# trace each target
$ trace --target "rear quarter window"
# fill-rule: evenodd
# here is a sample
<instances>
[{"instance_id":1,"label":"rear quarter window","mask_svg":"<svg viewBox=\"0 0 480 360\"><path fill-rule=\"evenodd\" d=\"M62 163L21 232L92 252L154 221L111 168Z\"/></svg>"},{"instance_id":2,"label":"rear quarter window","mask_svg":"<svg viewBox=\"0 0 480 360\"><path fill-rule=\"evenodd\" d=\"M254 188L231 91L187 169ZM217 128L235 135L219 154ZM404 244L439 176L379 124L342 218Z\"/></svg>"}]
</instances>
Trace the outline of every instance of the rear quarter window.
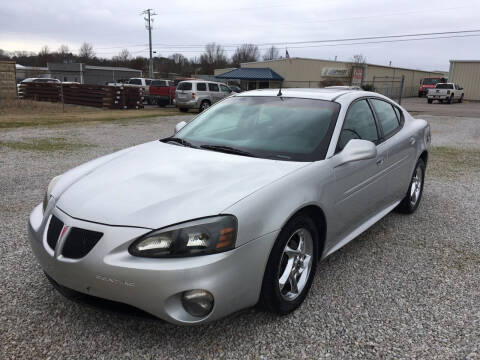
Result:
<instances>
[{"instance_id":1,"label":"rear quarter window","mask_svg":"<svg viewBox=\"0 0 480 360\"><path fill-rule=\"evenodd\" d=\"M219 88L218 84L210 83L208 85L209 91L215 92L219 92Z\"/></svg>"},{"instance_id":2,"label":"rear quarter window","mask_svg":"<svg viewBox=\"0 0 480 360\"><path fill-rule=\"evenodd\" d=\"M179 84L177 88L177 90L192 90L192 83L188 82L183 82L179 83Z\"/></svg>"},{"instance_id":3,"label":"rear quarter window","mask_svg":"<svg viewBox=\"0 0 480 360\"><path fill-rule=\"evenodd\" d=\"M397 117L397 114L393 106L389 103L385 101L377 99L370 99L378 119L383 130L384 137L387 137L396 131L400 127L400 123Z\"/></svg>"}]
</instances>

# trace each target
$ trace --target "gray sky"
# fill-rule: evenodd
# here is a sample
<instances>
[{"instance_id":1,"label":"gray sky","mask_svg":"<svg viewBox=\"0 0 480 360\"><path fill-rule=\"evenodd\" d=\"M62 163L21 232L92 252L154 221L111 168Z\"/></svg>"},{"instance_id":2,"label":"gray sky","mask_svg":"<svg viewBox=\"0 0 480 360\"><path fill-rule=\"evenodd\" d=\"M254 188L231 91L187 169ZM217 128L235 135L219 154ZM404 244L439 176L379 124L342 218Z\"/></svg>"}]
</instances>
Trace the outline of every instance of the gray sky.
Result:
<instances>
[{"instance_id":1,"label":"gray sky","mask_svg":"<svg viewBox=\"0 0 480 360\"><path fill-rule=\"evenodd\" d=\"M3 2L0 8L0 48L10 51L17 50L37 51L44 45L55 51L63 43L76 53L81 43L85 41L92 44L98 56L107 57L118 54L122 48L128 48L133 55L148 56L148 36L140 11L152 7L156 13L153 34L154 50L163 57L180 51L188 58L197 56L202 52L201 45L212 42L228 45L247 42L259 44L391 35L480 29L480 0L459 0L454 2L445 0L426 1L412 0L398 1L350 0L321 0L211 1L207 0L197 1L133 1L93 0L59 1L18 0ZM287 45L290 57L306 57L328 59L350 60L354 54L363 54L370 63L399 66L435 70L448 70L450 59L480 59L480 36L471 37L373 44L323 46L319 44ZM283 56L286 45L278 45ZM227 54L231 55L235 47L229 46Z\"/></svg>"}]
</instances>

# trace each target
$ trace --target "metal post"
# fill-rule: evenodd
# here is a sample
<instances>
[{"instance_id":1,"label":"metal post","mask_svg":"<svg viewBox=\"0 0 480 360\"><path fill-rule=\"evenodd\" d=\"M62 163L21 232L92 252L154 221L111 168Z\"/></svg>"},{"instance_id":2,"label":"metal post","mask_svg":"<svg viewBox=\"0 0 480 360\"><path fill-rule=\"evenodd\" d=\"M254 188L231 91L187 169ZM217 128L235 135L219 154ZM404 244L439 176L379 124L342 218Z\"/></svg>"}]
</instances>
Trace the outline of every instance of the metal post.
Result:
<instances>
[{"instance_id":1,"label":"metal post","mask_svg":"<svg viewBox=\"0 0 480 360\"><path fill-rule=\"evenodd\" d=\"M64 97L63 86L63 82L61 82L61 94L62 108L62 112L65 112L64 105Z\"/></svg>"},{"instance_id":2,"label":"metal post","mask_svg":"<svg viewBox=\"0 0 480 360\"><path fill-rule=\"evenodd\" d=\"M152 46L151 23L151 13L149 8L148 13L148 21L149 27L148 25L149 37L149 77L152 78L153 78L153 69L152 50Z\"/></svg>"},{"instance_id":3,"label":"metal post","mask_svg":"<svg viewBox=\"0 0 480 360\"><path fill-rule=\"evenodd\" d=\"M402 75L401 79L400 90L398 103L401 105L402 97L403 90L404 86L405 75Z\"/></svg>"}]
</instances>

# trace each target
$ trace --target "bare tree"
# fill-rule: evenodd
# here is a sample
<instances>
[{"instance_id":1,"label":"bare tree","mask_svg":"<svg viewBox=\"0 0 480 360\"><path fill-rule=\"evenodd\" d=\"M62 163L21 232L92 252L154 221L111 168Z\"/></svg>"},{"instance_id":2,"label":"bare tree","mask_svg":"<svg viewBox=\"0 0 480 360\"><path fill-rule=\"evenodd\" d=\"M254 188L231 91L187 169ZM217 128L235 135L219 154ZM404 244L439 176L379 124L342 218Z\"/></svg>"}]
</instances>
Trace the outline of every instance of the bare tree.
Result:
<instances>
[{"instance_id":1,"label":"bare tree","mask_svg":"<svg viewBox=\"0 0 480 360\"><path fill-rule=\"evenodd\" d=\"M83 60L87 60L91 59L95 57L95 53L91 44L84 42L81 46L79 50L79 57Z\"/></svg>"},{"instance_id":2,"label":"bare tree","mask_svg":"<svg viewBox=\"0 0 480 360\"><path fill-rule=\"evenodd\" d=\"M259 57L259 50L257 46L253 44L243 44L235 50L235 52L232 57L232 62L235 66L239 67L241 63L258 61Z\"/></svg>"},{"instance_id":3,"label":"bare tree","mask_svg":"<svg viewBox=\"0 0 480 360\"><path fill-rule=\"evenodd\" d=\"M117 57L115 57L119 60L117 61L124 62L128 61L131 57L131 55L128 49L125 49L121 50Z\"/></svg>"},{"instance_id":4,"label":"bare tree","mask_svg":"<svg viewBox=\"0 0 480 360\"><path fill-rule=\"evenodd\" d=\"M61 46L59 47L57 52L62 55L65 55L70 53L70 51L68 45L62 44L63 45L59 45Z\"/></svg>"},{"instance_id":5,"label":"bare tree","mask_svg":"<svg viewBox=\"0 0 480 360\"><path fill-rule=\"evenodd\" d=\"M353 63L358 64L365 64L367 60L366 57L361 54L357 54L353 56L352 61Z\"/></svg>"},{"instance_id":6,"label":"bare tree","mask_svg":"<svg viewBox=\"0 0 480 360\"><path fill-rule=\"evenodd\" d=\"M217 67L222 67L226 66L227 62L227 58L225 55L225 51L222 46L218 45L215 43L210 43L205 46L205 51L200 57L200 63L204 72L208 74L213 74L213 70Z\"/></svg>"},{"instance_id":7,"label":"bare tree","mask_svg":"<svg viewBox=\"0 0 480 360\"><path fill-rule=\"evenodd\" d=\"M267 61L268 60L273 60L278 59L280 58L278 49L274 46L272 46L266 50L263 56L263 60Z\"/></svg>"},{"instance_id":8,"label":"bare tree","mask_svg":"<svg viewBox=\"0 0 480 360\"><path fill-rule=\"evenodd\" d=\"M68 46L63 44L63 45L60 46L57 51L58 55L58 57L60 60L65 62L72 58L73 54L71 53L69 48Z\"/></svg>"},{"instance_id":9,"label":"bare tree","mask_svg":"<svg viewBox=\"0 0 480 360\"><path fill-rule=\"evenodd\" d=\"M50 52L50 50L48 46L46 45L44 45L39 52L39 56L43 57L47 56Z\"/></svg>"},{"instance_id":10,"label":"bare tree","mask_svg":"<svg viewBox=\"0 0 480 360\"><path fill-rule=\"evenodd\" d=\"M175 53L171 55L170 54L169 59L173 60L174 63L177 64L183 65L184 64L188 61L187 60L183 54L179 53Z\"/></svg>"}]
</instances>

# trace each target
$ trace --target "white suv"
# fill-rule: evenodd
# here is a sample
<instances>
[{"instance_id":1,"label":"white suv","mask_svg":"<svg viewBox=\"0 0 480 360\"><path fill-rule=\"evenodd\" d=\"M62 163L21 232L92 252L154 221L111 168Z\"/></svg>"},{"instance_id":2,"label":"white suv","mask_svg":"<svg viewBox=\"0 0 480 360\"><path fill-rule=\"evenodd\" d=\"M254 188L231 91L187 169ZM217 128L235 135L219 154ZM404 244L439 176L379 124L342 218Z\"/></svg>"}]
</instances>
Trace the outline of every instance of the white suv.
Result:
<instances>
[{"instance_id":1,"label":"white suv","mask_svg":"<svg viewBox=\"0 0 480 360\"><path fill-rule=\"evenodd\" d=\"M175 96L176 106L180 111L185 112L191 109L197 109L201 112L216 102L230 95L232 91L228 86L222 83L202 80L189 80L187 81L183 81L178 84L176 89Z\"/></svg>"}]
</instances>

